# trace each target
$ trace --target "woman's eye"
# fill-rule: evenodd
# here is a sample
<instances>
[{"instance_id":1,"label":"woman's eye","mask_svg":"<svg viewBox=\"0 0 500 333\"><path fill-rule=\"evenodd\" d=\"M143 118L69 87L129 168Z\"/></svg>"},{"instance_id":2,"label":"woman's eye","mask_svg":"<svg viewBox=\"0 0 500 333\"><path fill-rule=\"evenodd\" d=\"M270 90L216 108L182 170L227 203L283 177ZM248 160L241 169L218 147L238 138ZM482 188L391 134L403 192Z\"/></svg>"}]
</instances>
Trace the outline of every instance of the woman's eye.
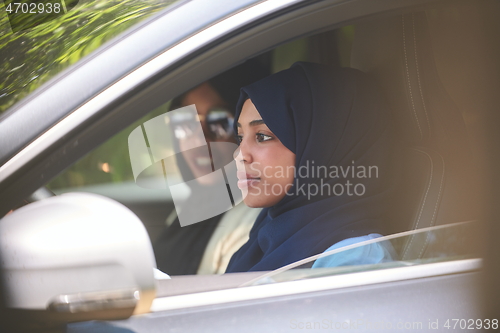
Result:
<instances>
[{"instance_id":1,"label":"woman's eye","mask_svg":"<svg viewBox=\"0 0 500 333\"><path fill-rule=\"evenodd\" d=\"M271 136L260 133L257 133L256 136L258 142L262 142L272 140L270 139L274 139Z\"/></svg>"},{"instance_id":2,"label":"woman's eye","mask_svg":"<svg viewBox=\"0 0 500 333\"><path fill-rule=\"evenodd\" d=\"M241 135L237 135L236 137L236 141L238 145L241 144L243 137Z\"/></svg>"}]
</instances>

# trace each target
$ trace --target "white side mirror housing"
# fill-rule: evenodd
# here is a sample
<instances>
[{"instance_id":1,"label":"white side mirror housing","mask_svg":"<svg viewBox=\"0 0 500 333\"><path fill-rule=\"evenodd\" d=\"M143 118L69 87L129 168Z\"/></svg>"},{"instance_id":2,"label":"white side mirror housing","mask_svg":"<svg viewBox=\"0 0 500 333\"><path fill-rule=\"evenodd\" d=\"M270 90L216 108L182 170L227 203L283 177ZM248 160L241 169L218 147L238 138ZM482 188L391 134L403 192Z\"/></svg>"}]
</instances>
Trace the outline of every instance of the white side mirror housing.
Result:
<instances>
[{"instance_id":1,"label":"white side mirror housing","mask_svg":"<svg viewBox=\"0 0 500 333\"><path fill-rule=\"evenodd\" d=\"M50 312L52 317L58 313L72 321L72 315L79 320L93 319L87 316L92 313L99 314L97 319L116 319L136 313L147 313L155 296L156 285L154 277L155 259L149 237L142 223L137 216L124 206L108 198L92 194L82 193L70 193L29 204L19 209L0 220L0 253L7 307L12 309L27 310L41 310Z\"/></svg>"}]
</instances>

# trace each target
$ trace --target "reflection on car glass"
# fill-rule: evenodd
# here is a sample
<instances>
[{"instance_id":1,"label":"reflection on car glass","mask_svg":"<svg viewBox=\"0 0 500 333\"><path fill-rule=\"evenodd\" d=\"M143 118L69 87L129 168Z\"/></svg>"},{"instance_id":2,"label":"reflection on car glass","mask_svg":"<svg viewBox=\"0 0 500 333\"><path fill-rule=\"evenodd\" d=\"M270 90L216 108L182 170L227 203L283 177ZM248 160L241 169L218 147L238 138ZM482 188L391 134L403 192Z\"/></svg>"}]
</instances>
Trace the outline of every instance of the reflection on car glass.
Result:
<instances>
[{"instance_id":1,"label":"reflection on car glass","mask_svg":"<svg viewBox=\"0 0 500 333\"><path fill-rule=\"evenodd\" d=\"M428 263L481 257L482 250L481 233L481 223L477 221L468 221L413 230L376 238L334 249L296 262L265 274L245 284L250 285L292 280L299 279L350 273L361 271L384 269L412 265L416 265ZM373 250L373 246L380 244L383 248L391 250L392 260L382 261L375 264L365 264L349 263L335 267L314 267L315 261L328 260L332 262L345 263L345 257L349 258L354 253L366 253ZM400 259L408 244L417 242L421 246L422 250L420 254L413 258Z\"/></svg>"}]
</instances>

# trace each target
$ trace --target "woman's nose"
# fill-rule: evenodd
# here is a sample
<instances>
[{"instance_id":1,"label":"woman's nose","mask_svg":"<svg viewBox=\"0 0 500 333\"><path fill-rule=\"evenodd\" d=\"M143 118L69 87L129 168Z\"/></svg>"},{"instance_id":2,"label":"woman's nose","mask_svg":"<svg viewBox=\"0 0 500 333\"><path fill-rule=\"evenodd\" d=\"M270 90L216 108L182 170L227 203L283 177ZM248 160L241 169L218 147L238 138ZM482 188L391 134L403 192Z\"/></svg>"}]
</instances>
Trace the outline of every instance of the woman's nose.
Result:
<instances>
[{"instance_id":1,"label":"woman's nose","mask_svg":"<svg viewBox=\"0 0 500 333\"><path fill-rule=\"evenodd\" d=\"M252 162L251 155L248 151L248 149L243 145L243 141L238 148L235 151L233 155L234 158L237 163L239 162L244 163L250 163Z\"/></svg>"}]
</instances>

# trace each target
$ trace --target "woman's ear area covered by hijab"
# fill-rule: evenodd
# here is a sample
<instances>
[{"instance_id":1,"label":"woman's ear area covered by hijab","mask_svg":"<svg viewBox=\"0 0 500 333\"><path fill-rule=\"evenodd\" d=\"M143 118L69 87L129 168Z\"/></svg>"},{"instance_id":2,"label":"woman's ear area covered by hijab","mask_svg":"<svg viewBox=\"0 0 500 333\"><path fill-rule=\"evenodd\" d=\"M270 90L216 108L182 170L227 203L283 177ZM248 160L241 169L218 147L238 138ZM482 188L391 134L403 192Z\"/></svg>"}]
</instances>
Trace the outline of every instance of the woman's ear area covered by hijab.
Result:
<instances>
[{"instance_id":1,"label":"woman's ear area covered by hijab","mask_svg":"<svg viewBox=\"0 0 500 333\"><path fill-rule=\"evenodd\" d=\"M292 186L294 177L295 154L282 144L278 137L268 128L257 109L249 98L244 103L237 122L238 140L240 144L238 153L235 159L237 168L238 186L242 191L245 204L250 207L272 207L282 200Z\"/></svg>"}]
</instances>

